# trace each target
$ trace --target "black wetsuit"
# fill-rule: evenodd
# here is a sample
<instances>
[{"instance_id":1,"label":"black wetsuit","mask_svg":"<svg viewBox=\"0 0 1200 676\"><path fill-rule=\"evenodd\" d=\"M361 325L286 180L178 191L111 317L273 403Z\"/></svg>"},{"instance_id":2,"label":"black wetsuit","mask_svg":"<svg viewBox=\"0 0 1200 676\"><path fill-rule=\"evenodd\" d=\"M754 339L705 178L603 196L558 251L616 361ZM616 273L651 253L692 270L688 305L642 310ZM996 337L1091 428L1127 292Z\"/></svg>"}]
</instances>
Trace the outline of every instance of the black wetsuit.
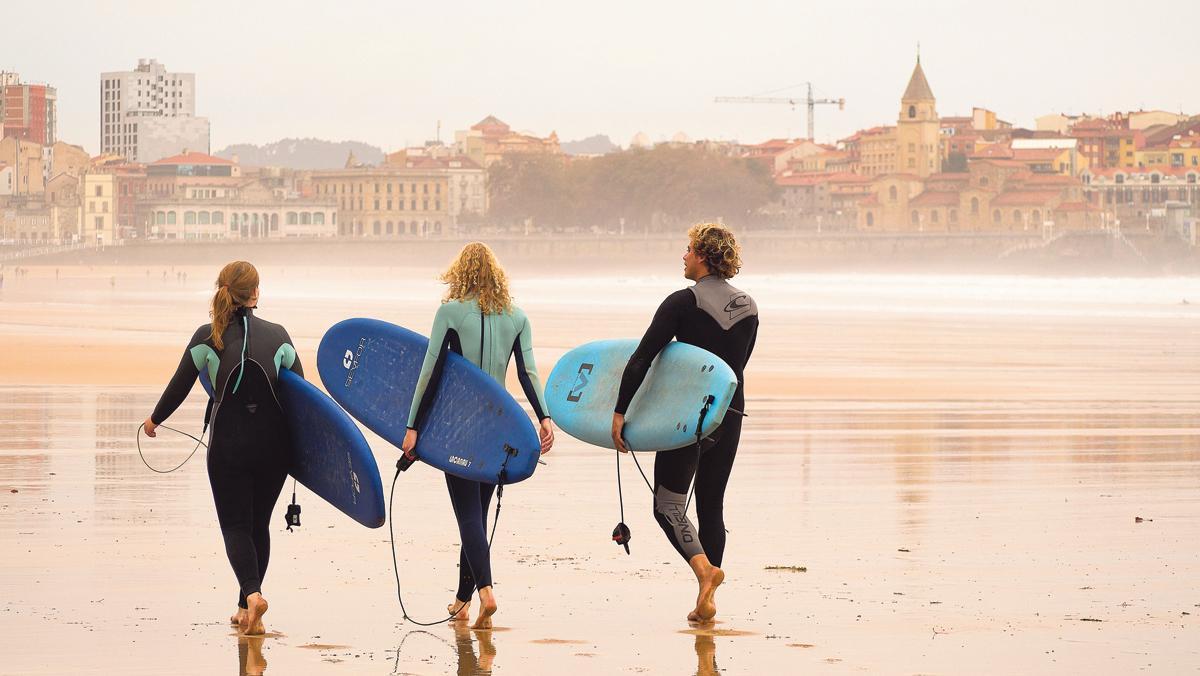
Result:
<instances>
[{"instance_id":1,"label":"black wetsuit","mask_svg":"<svg viewBox=\"0 0 1200 676\"><path fill-rule=\"evenodd\" d=\"M197 329L150 419L158 425L167 419L185 399L202 369L206 370L216 396L210 403L211 432L207 457L208 473L227 554L239 584L238 606L246 608L246 596L260 591L270 555L269 521L289 469L290 441L278 394L278 373L285 367L303 376L301 364L285 328L255 317L251 309L238 309L222 336L224 348L218 351L209 338L212 326L206 323Z\"/></svg>"},{"instance_id":2,"label":"black wetsuit","mask_svg":"<svg viewBox=\"0 0 1200 676\"><path fill-rule=\"evenodd\" d=\"M753 350L759 322L757 307L754 300L715 274L700 279L694 286L673 293L662 303L624 371L614 412L624 415L656 356L674 338L710 351L727 363L737 376L738 386L723 422L701 445L700 453L694 445L656 453L654 515L670 541L686 561L699 554L706 554L713 565L720 567L725 546L723 499L739 441L744 409L743 370ZM699 524L698 536L685 511L686 495L695 476L695 498Z\"/></svg>"}]
</instances>

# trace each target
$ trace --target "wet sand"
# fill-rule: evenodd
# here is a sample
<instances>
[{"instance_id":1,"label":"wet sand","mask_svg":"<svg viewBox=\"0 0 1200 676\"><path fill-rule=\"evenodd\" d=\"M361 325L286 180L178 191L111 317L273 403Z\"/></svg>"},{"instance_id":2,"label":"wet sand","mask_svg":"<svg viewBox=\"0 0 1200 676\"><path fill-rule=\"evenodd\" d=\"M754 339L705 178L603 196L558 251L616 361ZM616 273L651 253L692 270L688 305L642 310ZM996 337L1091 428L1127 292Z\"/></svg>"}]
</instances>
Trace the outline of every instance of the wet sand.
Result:
<instances>
[{"instance_id":1,"label":"wet sand","mask_svg":"<svg viewBox=\"0 0 1200 676\"><path fill-rule=\"evenodd\" d=\"M211 673L266 663L267 673L781 673L825 670L876 673L1181 673L1199 669L1200 430L1200 281L1193 279L1071 279L757 274L737 280L759 300L764 323L747 377L750 414L725 505L729 537L718 625L696 629L683 620L695 597L690 575L652 520L648 492L628 459L623 469L632 557L608 540L617 516L613 456L559 434L557 446L531 481L507 490L494 552L499 630L485 634L442 626L424 630L401 621L386 530L364 530L301 489L304 527L284 532L280 500L266 590L270 638L239 641L227 623L237 593L217 529L201 455L166 478L145 470L132 444L135 426L147 415L204 311L214 270L193 268L109 269L31 267L27 277L7 276L0 303L0 629L6 641L0 673ZM426 331L440 290L431 269L265 268L260 315L288 326L310 371L323 329L344 316L376 316ZM540 278L513 271L515 295L533 320L537 359L544 376L564 350L586 339L638 335L661 297L684 283L668 268L643 278ZM438 617L456 582L457 541L441 475L418 466L396 485L397 544L406 605L419 620ZM150 462L170 466L188 455L191 443L167 433L147 447ZM198 389L168 424L197 433L203 402ZM388 486L397 451L368 433Z\"/></svg>"}]
</instances>

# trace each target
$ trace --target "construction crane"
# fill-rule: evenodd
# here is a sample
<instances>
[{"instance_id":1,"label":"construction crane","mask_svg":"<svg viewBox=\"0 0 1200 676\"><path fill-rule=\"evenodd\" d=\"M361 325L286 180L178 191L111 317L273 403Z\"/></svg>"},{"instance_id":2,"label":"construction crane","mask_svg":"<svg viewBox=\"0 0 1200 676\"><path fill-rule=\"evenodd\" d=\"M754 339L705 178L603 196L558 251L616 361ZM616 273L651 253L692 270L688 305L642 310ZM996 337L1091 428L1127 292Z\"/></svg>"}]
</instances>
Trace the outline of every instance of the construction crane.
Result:
<instances>
[{"instance_id":1,"label":"construction crane","mask_svg":"<svg viewBox=\"0 0 1200 676\"><path fill-rule=\"evenodd\" d=\"M840 110L844 110L845 102L844 98L835 99L827 98L816 99L813 95L813 88L811 82L806 82L807 97L801 98L745 96L737 97L717 97L713 100L718 103L752 103L775 104L786 104L794 107L802 104L807 107L807 131L809 140L815 140L814 125L814 113L816 104L837 104Z\"/></svg>"}]
</instances>

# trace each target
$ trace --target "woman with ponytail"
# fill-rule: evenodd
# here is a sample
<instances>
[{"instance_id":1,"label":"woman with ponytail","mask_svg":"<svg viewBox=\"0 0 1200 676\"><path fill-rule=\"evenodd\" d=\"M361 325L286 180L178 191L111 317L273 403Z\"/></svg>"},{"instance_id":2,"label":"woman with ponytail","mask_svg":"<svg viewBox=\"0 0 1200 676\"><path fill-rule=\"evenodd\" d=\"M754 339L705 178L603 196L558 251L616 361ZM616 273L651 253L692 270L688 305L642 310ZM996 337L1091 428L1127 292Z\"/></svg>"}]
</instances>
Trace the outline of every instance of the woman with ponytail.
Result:
<instances>
[{"instance_id":1,"label":"woman with ponytail","mask_svg":"<svg viewBox=\"0 0 1200 676\"><path fill-rule=\"evenodd\" d=\"M289 440L278 392L278 375L285 368L303 376L301 365L289 335L283 327L254 316L259 297L259 274L252 264L238 260L223 267L218 276L210 311L211 321L198 327L188 344L175 373L143 428L148 437L156 436L155 428L166 420L184 400L202 371L214 389L205 421L212 424L206 465L228 558L239 585L237 612L229 619L245 634L265 634L262 618L268 606L261 589L270 554L269 521L288 472Z\"/></svg>"},{"instance_id":2,"label":"woman with ponytail","mask_svg":"<svg viewBox=\"0 0 1200 676\"><path fill-rule=\"evenodd\" d=\"M479 242L466 244L441 278L448 290L436 314L428 348L409 412L408 429L401 449L412 459L421 424L432 403L447 352L452 350L478 366L503 386L510 359L516 358L518 379L538 421L542 453L549 452L554 440L553 428L544 399L534 360L530 323L524 312L511 302L507 277L489 246ZM496 486L460 478L447 473L445 477L460 533L460 577L457 594L447 610L455 620L467 622L472 597L477 589L480 606L475 628L490 628L497 605L492 587L490 552L485 529L487 508Z\"/></svg>"}]
</instances>

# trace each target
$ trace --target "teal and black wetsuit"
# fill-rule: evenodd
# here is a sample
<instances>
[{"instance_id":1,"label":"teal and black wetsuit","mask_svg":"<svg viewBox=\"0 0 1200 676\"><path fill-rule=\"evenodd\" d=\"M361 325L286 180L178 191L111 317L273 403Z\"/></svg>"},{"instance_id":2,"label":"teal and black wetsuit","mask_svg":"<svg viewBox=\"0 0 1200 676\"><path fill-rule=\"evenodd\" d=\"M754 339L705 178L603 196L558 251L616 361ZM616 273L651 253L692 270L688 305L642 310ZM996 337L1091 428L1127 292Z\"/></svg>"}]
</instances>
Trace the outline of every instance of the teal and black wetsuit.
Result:
<instances>
[{"instance_id":1,"label":"teal and black wetsuit","mask_svg":"<svg viewBox=\"0 0 1200 676\"><path fill-rule=\"evenodd\" d=\"M302 366L285 328L256 317L250 308L237 309L222 336L224 348L217 351L210 338L211 325L205 323L196 330L175 372L150 418L155 424L162 424L186 398L202 369L206 371L216 394L210 405L211 432L207 460L208 473L227 554L239 584L238 606L246 608L245 596L260 591L270 555L269 520L289 470L290 442L278 394L278 374L284 367L303 376Z\"/></svg>"},{"instance_id":2,"label":"teal and black wetsuit","mask_svg":"<svg viewBox=\"0 0 1200 676\"><path fill-rule=\"evenodd\" d=\"M524 312L515 306L502 313L482 314L476 299L445 302L436 313L429 344L409 412L408 427L417 431L432 403L448 351L452 350L478 366L503 386L510 358L515 357L521 386L539 421L549 417L534 359L530 324ZM460 581L456 597L463 602L469 602L474 589L492 585L492 580L486 530L486 514L495 485L461 479L448 473L445 476L460 533Z\"/></svg>"},{"instance_id":3,"label":"teal and black wetsuit","mask_svg":"<svg viewBox=\"0 0 1200 676\"><path fill-rule=\"evenodd\" d=\"M670 541L685 560L704 553L713 565L720 567L725 546L723 499L738 446L744 409L743 370L754 348L759 322L757 306L752 298L717 275L707 275L691 287L673 293L662 303L625 369L619 391L615 412L624 415L657 354L674 338L710 351L727 363L736 374L738 385L724 421L701 445L702 452L698 455L695 445L656 453L654 515ZM686 515L686 493L694 476L698 533Z\"/></svg>"}]
</instances>

